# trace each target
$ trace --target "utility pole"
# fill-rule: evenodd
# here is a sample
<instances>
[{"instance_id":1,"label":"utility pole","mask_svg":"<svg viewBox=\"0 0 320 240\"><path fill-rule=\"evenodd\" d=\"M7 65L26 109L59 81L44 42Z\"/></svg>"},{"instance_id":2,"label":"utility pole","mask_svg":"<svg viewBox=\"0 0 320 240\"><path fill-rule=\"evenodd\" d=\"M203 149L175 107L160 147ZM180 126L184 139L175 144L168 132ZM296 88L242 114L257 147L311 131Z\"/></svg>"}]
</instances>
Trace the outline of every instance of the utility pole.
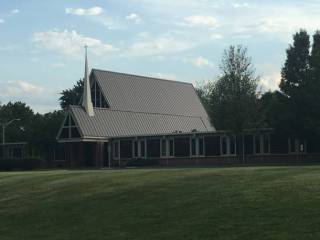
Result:
<instances>
[{"instance_id":1,"label":"utility pole","mask_svg":"<svg viewBox=\"0 0 320 240\"><path fill-rule=\"evenodd\" d=\"M5 130L7 126L8 126L15 121L19 121L22 119L13 119L5 123L0 124L2 125L2 148L3 154L2 152L3 160L6 156L5 151Z\"/></svg>"}]
</instances>

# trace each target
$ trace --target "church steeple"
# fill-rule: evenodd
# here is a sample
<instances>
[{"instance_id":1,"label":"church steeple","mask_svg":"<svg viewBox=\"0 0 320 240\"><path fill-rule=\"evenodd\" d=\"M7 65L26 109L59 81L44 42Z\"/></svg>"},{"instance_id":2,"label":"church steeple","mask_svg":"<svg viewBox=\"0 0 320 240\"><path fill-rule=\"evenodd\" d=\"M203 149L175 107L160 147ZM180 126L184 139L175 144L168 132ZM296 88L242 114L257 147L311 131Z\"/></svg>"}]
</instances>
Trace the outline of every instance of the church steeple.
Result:
<instances>
[{"instance_id":1,"label":"church steeple","mask_svg":"<svg viewBox=\"0 0 320 240\"><path fill-rule=\"evenodd\" d=\"M89 116L94 116L93 106L91 96L91 90L89 76L88 64L87 55L87 46L85 46L85 64L84 83L84 88L82 101L82 105Z\"/></svg>"}]
</instances>

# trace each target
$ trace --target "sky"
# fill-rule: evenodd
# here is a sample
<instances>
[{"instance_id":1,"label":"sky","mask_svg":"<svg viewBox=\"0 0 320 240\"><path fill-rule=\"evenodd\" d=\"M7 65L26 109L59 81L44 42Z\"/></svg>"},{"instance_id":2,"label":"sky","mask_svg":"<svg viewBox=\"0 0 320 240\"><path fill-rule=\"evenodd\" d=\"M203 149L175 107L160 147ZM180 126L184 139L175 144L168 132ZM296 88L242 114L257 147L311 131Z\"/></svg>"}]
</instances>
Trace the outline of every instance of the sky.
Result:
<instances>
[{"instance_id":1,"label":"sky","mask_svg":"<svg viewBox=\"0 0 320 240\"><path fill-rule=\"evenodd\" d=\"M214 0L56 0L0 0L0 101L3 105L9 101L24 101L36 112L43 113L59 109L59 93L63 90L71 87L84 75L84 45L88 45L89 68L94 68L181 81L190 82L196 85L202 82L216 80L220 73L219 68L223 51L230 45L245 45L248 49L248 53L256 70L256 74L260 76L260 87L264 90L276 90L280 79L280 72L286 57L286 50L292 41L292 35L301 28L305 29L312 35L320 26L320 0L278 0L262 1L256 0L248 1L234 0L228 1Z\"/></svg>"}]
</instances>

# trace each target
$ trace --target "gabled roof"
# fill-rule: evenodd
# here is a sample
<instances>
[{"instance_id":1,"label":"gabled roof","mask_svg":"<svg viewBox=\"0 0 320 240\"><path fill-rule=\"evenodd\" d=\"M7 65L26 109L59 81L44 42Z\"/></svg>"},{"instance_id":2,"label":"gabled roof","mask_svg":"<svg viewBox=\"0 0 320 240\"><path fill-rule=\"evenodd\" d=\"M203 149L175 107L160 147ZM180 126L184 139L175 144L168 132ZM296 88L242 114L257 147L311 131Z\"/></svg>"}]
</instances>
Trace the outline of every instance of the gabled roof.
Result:
<instances>
[{"instance_id":1,"label":"gabled roof","mask_svg":"<svg viewBox=\"0 0 320 240\"><path fill-rule=\"evenodd\" d=\"M111 108L115 110L154 113L190 116L199 116L203 118L208 118L208 116L200 101L192 84L188 83L140 76L93 69L92 74L98 82Z\"/></svg>"},{"instance_id":2,"label":"gabled roof","mask_svg":"<svg viewBox=\"0 0 320 240\"><path fill-rule=\"evenodd\" d=\"M159 134L169 134L177 131L186 132L190 132L195 129L198 131L214 131L207 114L197 95L196 91L191 83L180 82L153 78L93 69L90 75L90 82L97 81L102 93L109 105L109 109L94 108L94 116L90 117L82 107L75 106L71 106L69 110L73 117L81 133L83 139L90 138L107 138L126 136L150 135Z\"/></svg>"},{"instance_id":3,"label":"gabled roof","mask_svg":"<svg viewBox=\"0 0 320 240\"><path fill-rule=\"evenodd\" d=\"M190 132L195 129L202 132L208 130L200 117L158 114L156 113L146 113L115 110L94 108L94 117L89 116L81 106L70 106L70 113L75 120L78 127L81 131L82 138L86 139L93 138L99 138L106 139L114 137L135 136L158 134L170 134L174 132Z\"/></svg>"}]
</instances>

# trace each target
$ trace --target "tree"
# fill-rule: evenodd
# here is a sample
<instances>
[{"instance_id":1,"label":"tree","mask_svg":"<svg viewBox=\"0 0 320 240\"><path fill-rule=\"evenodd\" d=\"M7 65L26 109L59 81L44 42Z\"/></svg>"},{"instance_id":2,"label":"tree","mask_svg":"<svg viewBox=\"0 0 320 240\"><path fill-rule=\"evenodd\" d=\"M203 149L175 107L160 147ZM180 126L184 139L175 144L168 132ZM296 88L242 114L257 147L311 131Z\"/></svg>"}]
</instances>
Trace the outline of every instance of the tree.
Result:
<instances>
[{"instance_id":1,"label":"tree","mask_svg":"<svg viewBox=\"0 0 320 240\"><path fill-rule=\"evenodd\" d=\"M319 113L320 105L320 49L320 31L316 31L316 32L313 36L313 41L311 54L310 59L310 73L308 76L308 80L307 84L306 91L308 106L308 111L305 117L305 123L308 127L308 131L314 134L320 135L320 111Z\"/></svg>"},{"instance_id":2,"label":"tree","mask_svg":"<svg viewBox=\"0 0 320 240\"><path fill-rule=\"evenodd\" d=\"M201 101L211 120L212 119L212 113L211 108L212 110L211 103L211 96L213 87L213 83L209 81L210 82L205 82L197 83L196 90L197 94Z\"/></svg>"},{"instance_id":3,"label":"tree","mask_svg":"<svg viewBox=\"0 0 320 240\"><path fill-rule=\"evenodd\" d=\"M241 133L246 128L254 127L257 103L257 94L256 96L257 84L259 79L256 75L250 58L247 55L247 48L240 45L238 46L231 46L226 50L224 52L220 68L222 72L222 77L216 82L214 84L211 96L211 100L212 112L214 117L213 122L217 129L231 130L235 133Z\"/></svg>"},{"instance_id":4,"label":"tree","mask_svg":"<svg viewBox=\"0 0 320 240\"><path fill-rule=\"evenodd\" d=\"M32 138L31 129L34 114L31 108L24 103L20 102L16 102L14 103L10 102L5 104L0 107L0 122L5 123L13 119L20 119L20 121L13 122L10 126L6 128L6 142L14 142L25 141ZM1 135L2 133L2 129L0 129Z\"/></svg>"},{"instance_id":5,"label":"tree","mask_svg":"<svg viewBox=\"0 0 320 240\"><path fill-rule=\"evenodd\" d=\"M76 85L73 86L73 88L64 90L60 93L61 95L61 97L59 99L61 108L64 109L65 109L70 105L79 105L80 100L83 93L83 89L84 83L82 79L81 79L77 81Z\"/></svg>"},{"instance_id":6,"label":"tree","mask_svg":"<svg viewBox=\"0 0 320 240\"><path fill-rule=\"evenodd\" d=\"M318 92L319 87L317 82L318 68L319 63L317 63L319 51L319 35L315 33L312 53L310 57L310 37L305 30L301 30L293 35L293 45L290 45L287 51L287 58L281 73L281 77L280 90L283 96L281 99L281 103L283 107L281 115L283 116L281 120L278 124L289 135L302 138L306 138L311 134L312 136L318 121L319 117L318 113L313 114L312 111L316 111L318 110L316 101L319 101ZM313 108L317 108L317 110L313 110Z\"/></svg>"},{"instance_id":7,"label":"tree","mask_svg":"<svg viewBox=\"0 0 320 240\"><path fill-rule=\"evenodd\" d=\"M301 95L301 91L305 85L306 85L309 71L309 56L310 42L308 33L304 30L300 30L300 32L298 32L293 36L294 42L292 46L291 44L287 50L287 58L283 69L282 67L280 88L281 92L289 98L291 98L294 100Z\"/></svg>"}]
</instances>

